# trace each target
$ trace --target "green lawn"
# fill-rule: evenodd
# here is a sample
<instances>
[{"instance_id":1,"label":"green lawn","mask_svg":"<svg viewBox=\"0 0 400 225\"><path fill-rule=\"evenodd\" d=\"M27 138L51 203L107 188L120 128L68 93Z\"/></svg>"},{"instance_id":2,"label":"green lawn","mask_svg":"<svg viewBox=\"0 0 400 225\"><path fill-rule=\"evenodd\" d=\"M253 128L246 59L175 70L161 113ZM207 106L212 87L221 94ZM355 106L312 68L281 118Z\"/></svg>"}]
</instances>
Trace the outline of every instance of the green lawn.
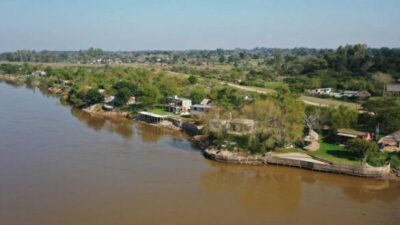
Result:
<instances>
[{"instance_id":1,"label":"green lawn","mask_svg":"<svg viewBox=\"0 0 400 225\"><path fill-rule=\"evenodd\" d=\"M309 155L321 158L330 161L338 163L355 164L359 164L359 163L352 153L343 147L342 146L321 141L320 144L320 148L318 151L314 152L308 152Z\"/></svg>"},{"instance_id":2,"label":"green lawn","mask_svg":"<svg viewBox=\"0 0 400 225\"><path fill-rule=\"evenodd\" d=\"M360 104L356 103L333 99L327 98L321 98L310 96L302 95L300 98L301 100L307 104L319 106L329 106L338 107L341 105L343 105L356 110L360 110L362 108Z\"/></svg>"},{"instance_id":3,"label":"green lawn","mask_svg":"<svg viewBox=\"0 0 400 225\"><path fill-rule=\"evenodd\" d=\"M149 111L149 112L154 113L160 115L172 115L172 114L166 111L165 110L164 108L160 108L156 107L158 108L154 108L150 110Z\"/></svg>"},{"instance_id":4,"label":"green lawn","mask_svg":"<svg viewBox=\"0 0 400 225\"><path fill-rule=\"evenodd\" d=\"M276 89L281 87L285 87L289 86L285 83L281 81L275 81L271 82L265 82L265 88L272 89Z\"/></svg>"}]
</instances>

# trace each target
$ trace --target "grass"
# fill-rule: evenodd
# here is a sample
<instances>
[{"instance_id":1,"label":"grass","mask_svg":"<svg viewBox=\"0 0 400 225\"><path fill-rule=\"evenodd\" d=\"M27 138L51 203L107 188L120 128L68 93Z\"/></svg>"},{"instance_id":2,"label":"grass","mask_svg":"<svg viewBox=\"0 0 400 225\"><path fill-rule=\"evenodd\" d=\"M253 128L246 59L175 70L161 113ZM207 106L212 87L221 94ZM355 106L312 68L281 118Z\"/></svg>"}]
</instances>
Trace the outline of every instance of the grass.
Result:
<instances>
[{"instance_id":1,"label":"grass","mask_svg":"<svg viewBox=\"0 0 400 225\"><path fill-rule=\"evenodd\" d=\"M270 89L274 89L274 90L282 87L286 87L289 86L285 83L281 81L274 81L272 82L265 82L265 88Z\"/></svg>"},{"instance_id":2,"label":"grass","mask_svg":"<svg viewBox=\"0 0 400 225\"><path fill-rule=\"evenodd\" d=\"M154 113L160 115L170 115L172 114L166 111L162 108L160 108L156 107L158 108L154 108L150 110L149 111L149 112Z\"/></svg>"},{"instance_id":3,"label":"grass","mask_svg":"<svg viewBox=\"0 0 400 225\"><path fill-rule=\"evenodd\" d=\"M322 140L320 143L320 148L318 151L314 152L308 152L307 154L336 163L353 164L359 164L359 162L351 152L340 145L328 143Z\"/></svg>"},{"instance_id":4,"label":"grass","mask_svg":"<svg viewBox=\"0 0 400 225\"><path fill-rule=\"evenodd\" d=\"M321 106L329 106L338 107L341 105L343 105L354 109L357 110L361 109L361 105L356 103L349 102L338 100L331 99L327 98L321 98L303 95L299 98L307 104Z\"/></svg>"}]
</instances>

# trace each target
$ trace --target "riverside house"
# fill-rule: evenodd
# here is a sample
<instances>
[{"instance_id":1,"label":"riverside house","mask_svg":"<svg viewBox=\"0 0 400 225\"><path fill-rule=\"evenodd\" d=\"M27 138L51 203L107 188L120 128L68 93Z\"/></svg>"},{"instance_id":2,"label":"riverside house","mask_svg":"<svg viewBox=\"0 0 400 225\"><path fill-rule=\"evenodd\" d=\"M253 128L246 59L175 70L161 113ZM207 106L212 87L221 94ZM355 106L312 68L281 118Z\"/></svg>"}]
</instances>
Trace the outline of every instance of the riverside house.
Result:
<instances>
[{"instance_id":1,"label":"riverside house","mask_svg":"<svg viewBox=\"0 0 400 225\"><path fill-rule=\"evenodd\" d=\"M196 104L191 106L191 110L190 111L191 115L196 116L201 115L210 111L211 107L211 100L209 99L203 99L200 104Z\"/></svg>"},{"instance_id":2,"label":"riverside house","mask_svg":"<svg viewBox=\"0 0 400 225\"><path fill-rule=\"evenodd\" d=\"M385 88L385 90L386 94L393 95L400 95L400 84L387 84Z\"/></svg>"},{"instance_id":3,"label":"riverside house","mask_svg":"<svg viewBox=\"0 0 400 225\"><path fill-rule=\"evenodd\" d=\"M166 103L165 107L166 111L177 114L182 115L188 115L190 114L190 110L192 105L192 101L189 99L183 98L179 98L179 97L175 95L176 96L171 96L166 98Z\"/></svg>"},{"instance_id":4,"label":"riverside house","mask_svg":"<svg viewBox=\"0 0 400 225\"><path fill-rule=\"evenodd\" d=\"M30 75L37 77L47 76L47 73L45 71L41 71L40 70L32 72L32 74Z\"/></svg>"},{"instance_id":5,"label":"riverside house","mask_svg":"<svg viewBox=\"0 0 400 225\"><path fill-rule=\"evenodd\" d=\"M387 151L395 151L399 152L400 150L400 130L393 133L381 138L378 142L380 145L382 150Z\"/></svg>"},{"instance_id":6,"label":"riverside house","mask_svg":"<svg viewBox=\"0 0 400 225\"><path fill-rule=\"evenodd\" d=\"M351 139L360 138L369 141L373 139L373 134L371 134L367 132L360 131L348 128L340 128L342 129L338 129L336 135L336 139L338 139L341 143L345 143L347 140Z\"/></svg>"}]
</instances>

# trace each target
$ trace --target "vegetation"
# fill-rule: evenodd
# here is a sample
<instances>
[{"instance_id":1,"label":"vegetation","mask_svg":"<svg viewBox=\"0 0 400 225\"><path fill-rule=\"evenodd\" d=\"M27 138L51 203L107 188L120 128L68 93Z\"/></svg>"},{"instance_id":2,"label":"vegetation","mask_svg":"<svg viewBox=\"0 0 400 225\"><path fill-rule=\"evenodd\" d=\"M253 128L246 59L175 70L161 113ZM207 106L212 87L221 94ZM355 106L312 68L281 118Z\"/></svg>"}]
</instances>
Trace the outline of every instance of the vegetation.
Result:
<instances>
[{"instance_id":1,"label":"vegetation","mask_svg":"<svg viewBox=\"0 0 400 225\"><path fill-rule=\"evenodd\" d=\"M21 76L29 85L39 85L44 89L61 90L66 101L77 108L104 102L105 97L116 96L112 104L120 110L134 113L141 109L163 114L167 113L161 108L167 96L175 95L192 99L193 103L198 104L205 98L213 100L214 110L199 121L206 125L212 119L249 119L256 122L255 129L244 136L223 131L210 134L217 145L225 145L231 149L247 150L257 154L277 150L292 144L302 147L304 134L311 128L321 133L328 128L327 136L332 136L341 128L359 129L372 132L379 128L381 134L387 134L400 129L400 101L398 96L388 96L383 93L384 85L400 81L400 49L391 49L387 48L375 49L359 44L340 47L334 50L298 48L292 49L271 49L265 48L225 50L161 51L123 52L109 52L94 48L78 51L19 51L0 54L0 60L6 60L13 63L0 63L0 74ZM398 165L400 160L398 154L382 153L376 150L376 143L356 139L347 143L345 147L321 141L321 149L313 154L322 158L338 162L355 162L360 160L375 165L390 163ZM345 99L341 101L305 96L305 89L328 87L345 90L367 90L374 96L368 100ZM125 106L132 95L140 103L132 107ZM34 71L45 71L45 76L32 76ZM300 100L314 105L305 106ZM57 62L60 64L40 64ZM119 66L123 62L127 66Z\"/></svg>"},{"instance_id":2,"label":"vegetation","mask_svg":"<svg viewBox=\"0 0 400 225\"><path fill-rule=\"evenodd\" d=\"M352 164L358 164L358 161L355 155L345 147L332 143L330 143L323 139L320 143L320 147L319 151L307 153L313 156L333 162L337 163Z\"/></svg>"},{"instance_id":3,"label":"vegetation","mask_svg":"<svg viewBox=\"0 0 400 225\"><path fill-rule=\"evenodd\" d=\"M364 162L365 162L369 154L373 152L377 152L378 150L378 145L374 142L370 142L363 139L355 138L357 139L352 139L348 141L346 145L349 151L353 153L358 159Z\"/></svg>"}]
</instances>

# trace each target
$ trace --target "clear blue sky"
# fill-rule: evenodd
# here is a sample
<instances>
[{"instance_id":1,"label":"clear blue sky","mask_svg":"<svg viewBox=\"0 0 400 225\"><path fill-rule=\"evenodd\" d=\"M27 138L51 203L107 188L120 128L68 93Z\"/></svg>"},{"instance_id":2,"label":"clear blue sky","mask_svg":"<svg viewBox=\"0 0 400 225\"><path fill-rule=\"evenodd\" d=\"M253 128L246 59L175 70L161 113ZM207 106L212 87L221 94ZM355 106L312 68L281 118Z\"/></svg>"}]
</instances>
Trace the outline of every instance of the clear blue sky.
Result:
<instances>
[{"instance_id":1,"label":"clear blue sky","mask_svg":"<svg viewBox=\"0 0 400 225\"><path fill-rule=\"evenodd\" d=\"M243 48L266 47L301 47L334 48L345 44L364 43L373 47L400 47L400 0L230 0L104 0L0 0L0 52L19 49L50 50L72 50L85 49L91 46L109 50L188 49Z\"/></svg>"}]
</instances>

